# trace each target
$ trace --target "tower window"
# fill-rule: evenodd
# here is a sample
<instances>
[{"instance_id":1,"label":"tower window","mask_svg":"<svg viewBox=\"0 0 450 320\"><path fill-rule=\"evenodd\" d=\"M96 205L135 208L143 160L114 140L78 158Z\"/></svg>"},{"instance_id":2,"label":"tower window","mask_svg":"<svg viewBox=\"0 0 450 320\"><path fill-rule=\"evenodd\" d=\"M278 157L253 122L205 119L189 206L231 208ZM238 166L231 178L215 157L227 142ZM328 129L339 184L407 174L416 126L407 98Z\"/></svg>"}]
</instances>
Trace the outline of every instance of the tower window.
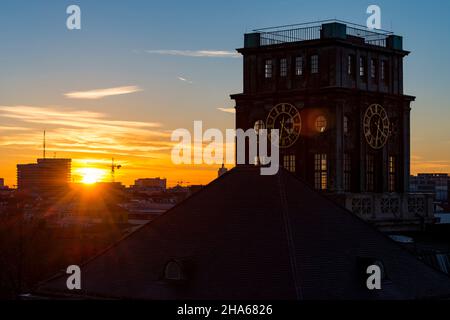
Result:
<instances>
[{"instance_id":1,"label":"tower window","mask_svg":"<svg viewBox=\"0 0 450 320\"><path fill-rule=\"evenodd\" d=\"M388 62L386 61L381 61L381 80L385 82L389 81L388 80L389 70Z\"/></svg>"},{"instance_id":2,"label":"tower window","mask_svg":"<svg viewBox=\"0 0 450 320\"><path fill-rule=\"evenodd\" d=\"M299 56L300 57L296 57L296 63L295 72L296 76L302 76L304 73L304 61L303 57Z\"/></svg>"},{"instance_id":3,"label":"tower window","mask_svg":"<svg viewBox=\"0 0 450 320\"><path fill-rule=\"evenodd\" d=\"M347 69L348 75L353 76L355 73L355 56L353 55L349 55L348 58L348 67Z\"/></svg>"},{"instance_id":4,"label":"tower window","mask_svg":"<svg viewBox=\"0 0 450 320\"><path fill-rule=\"evenodd\" d=\"M327 127L327 120L324 116L320 116L316 118L315 125L317 132L322 133L326 131Z\"/></svg>"},{"instance_id":5,"label":"tower window","mask_svg":"<svg viewBox=\"0 0 450 320\"><path fill-rule=\"evenodd\" d=\"M296 171L296 156L294 155L285 155L283 159L283 164L285 169L293 173L297 172Z\"/></svg>"},{"instance_id":6,"label":"tower window","mask_svg":"<svg viewBox=\"0 0 450 320\"><path fill-rule=\"evenodd\" d=\"M366 61L365 57L360 56L362 57L360 57L359 73L360 77L365 77L366 73Z\"/></svg>"},{"instance_id":7,"label":"tower window","mask_svg":"<svg viewBox=\"0 0 450 320\"><path fill-rule=\"evenodd\" d=\"M263 120L259 120L255 122L254 127L255 132L257 136L258 141L258 143L261 138L259 135L260 135L262 130L266 129L266 126L264 121ZM257 155L255 161L256 164L258 165L265 164L266 160L267 159L263 156L264 157L260 157L260 151L258 146Z\"/></svg>"},{"instance_id":8,"label":"tower window","mask_svg":"<svg viewBox=\"0 0 450 320\"><path fill-rule=\"evenodd\" d=\"M351 155L345 152L344 157L344 191L348 192L351 191L351 174L352 170Z\"/></svg>"},{"instance_id":9,"label":"tower window","mask_svg":"<svg viewBox=\"0 0 450 320\"><path fill-rule=\"evenodd\" d=\"M311 57L311 74L315 74L319 73L319 57L318 55L314 55L312 56Z\"/></svg>"},{"instance_id":10,"label":"tower window","mask_svg":"<svg viewBox=\"0 0 450 320\"><path fill-rule=\"evenodd\" d=\"M255 122L254 129L257 135L258 134L259 134L261 130L262 130L266 128L265 125L264 121L260 120L259 120Z\"/></svg>"},{"instance_id":11,"label":"tower window","mask_svg":"<svg viewBox=\"0 0 450 320\"><path fill-rule=\"evenodd\" d=\"M390 156L389 159L389 192L395 192L396 190L396 159L394 156Z\"/></svg>"},{"instance_id":12,"label":"tower window","mask_svg":"<svg viewBox=\"0 0 450 320\"><path fill-rule=\"evenodd\" d=\"M271 60L266 60L265 63L265 78L268 79L272 78L273 74L273 61Z\"/></svg>"},{"instance_id":13,"label":"tower window","mask_svg":"<svg viewBox=\"0 0 450 320\"><path fill-rule=\"evenodd\" d=\"M350 127L349 118L347 116L344 116L343 123L343 130L344 134L348 135L350 131Z\"/></svg>"},{"instance_id":14,"label":"tower window","mask_svg":"<svg viewBox=\"0 0 450 320\"><path fill-rule=\"evenodd\" d=\"M280 60L280 77L287 77L288 69L287 59L284 58Z\"/></svg>"},{"instance_id":15,"label":"tower window","mask_svg":"<svg viewBox=\"0 0 450 320\"><path fill-rule=\"evenodd\" d=\"M374 192L374 157L372 154L368 154L366 158L366 188L367 192Z\"/></svg>"},{"instance_id":16,"label":"tower window","mask_svg":"<svg viewBox=\"0 0 450 320\"><path fill-rule=\"evenodd\" d=\"M371 59L371 77L372 79L376 79L377 75L377 61L375 59Z\"/></svg>"},{"instance_id":17,"label":"tower window","mask_svg":"<svg viewBox=\"0 0 450 320\"><path fill-rule=\"evenodd\" d=\"M327 158L327 154L315 154L315 189L318 190L324 191L328 189L328 173Z\"/></svg>"}]
</instances>

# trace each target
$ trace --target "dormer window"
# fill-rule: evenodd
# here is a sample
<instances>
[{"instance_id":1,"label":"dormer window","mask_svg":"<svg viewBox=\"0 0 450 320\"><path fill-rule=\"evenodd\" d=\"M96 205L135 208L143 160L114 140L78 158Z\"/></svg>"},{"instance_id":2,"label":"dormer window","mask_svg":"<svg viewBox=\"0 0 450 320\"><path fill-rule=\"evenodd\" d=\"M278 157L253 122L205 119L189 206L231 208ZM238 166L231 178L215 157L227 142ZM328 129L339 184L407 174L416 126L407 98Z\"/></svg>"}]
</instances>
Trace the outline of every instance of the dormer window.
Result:
<instances>
[{"instance_id":1,"label":"dormer window","mask_svg":"<svg viewBox=\"0 0 450 320\"><path fill-rule=\"evenodd\" d=\"M182 281L186 279L185 278L182 265L179 261L174 260L170 260L166 265L164 271L164 280L172 282Z\"/></svg>"},{"instance_id":2,"label":"dormer window","mask_svg":"<svg viewBox=\"0 0 450 320\"><path fill-rule=\"evenodd\" d=\"M376 259L372 257L357 257L357 262L360 276L361 276L362 283L365 287L367 284L367 279L368 275L367 271L369 267L374 266L378 267L380 272L380 280L385 283L389 281L390 281L384 264L382 260Z\"/></svg>"}]
</instances>

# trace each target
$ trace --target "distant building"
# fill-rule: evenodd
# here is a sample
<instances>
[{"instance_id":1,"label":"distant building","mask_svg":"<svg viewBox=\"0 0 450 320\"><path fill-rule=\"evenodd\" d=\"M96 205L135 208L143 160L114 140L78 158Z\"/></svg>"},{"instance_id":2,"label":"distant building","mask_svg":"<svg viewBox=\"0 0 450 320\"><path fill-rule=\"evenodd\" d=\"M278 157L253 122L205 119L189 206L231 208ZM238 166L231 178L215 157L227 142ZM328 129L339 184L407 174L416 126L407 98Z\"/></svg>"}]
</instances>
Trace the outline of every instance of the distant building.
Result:
<instances>
[{"instance_id":1,"label":"distant building","mask_svg":"<svg viewBox=\"0 0 450 320\"><path fill-rule=\"evenodd\" d=\"M40 192L57 191L67 187L71 181L71 159L38 159L36 164L21 164L17 165L17 183L19 191L28 191L42 193Z\"/></svg>"},{"instance_id":2,"label":"distant building","mask_svg":"<svg viewBox=\"0 0 450 320\"><path fill-rule=\"evenodd\" d=\"M224 167L224 164L222 164L222 166L218 171L218 177L220 177L226 173L227 173L228 169Z\"/></svg>"},{"instance_id":3,"label":"distant building","mask_svg":"<svg viewBox=\"0 0 450 320\"><path fill-rule=\"evenodd\" d=\"M4 182L4 178L0 178L0 188L1 188L5 187Z\"/></svg>"},{"instance_id":4,"label":"distant building","mask_svg":"<svg viewBox=\"0 0 450 320\"><path fill-rule=\"evenodd\" d=\"M167 179L162 179L158 177L159 178L153 178L139 179L135 181L134 188L142 191L149 192L162 192L166 191L167 187Z\"/></svg>"},{"instance_id":5,"label":"distant building","mask_svg":"<svg viewBox=\"0 0 450 320\"><path fill-rule=\"evenodd\" d=\"M448 174L436 174L422 173L415 176L411 176L410 181L410 186L411 192L424 193L429 193L435 195L435 201L443 203L447 203L449 199L449 190L450 178Z\"/></svg>"}]
</instances>

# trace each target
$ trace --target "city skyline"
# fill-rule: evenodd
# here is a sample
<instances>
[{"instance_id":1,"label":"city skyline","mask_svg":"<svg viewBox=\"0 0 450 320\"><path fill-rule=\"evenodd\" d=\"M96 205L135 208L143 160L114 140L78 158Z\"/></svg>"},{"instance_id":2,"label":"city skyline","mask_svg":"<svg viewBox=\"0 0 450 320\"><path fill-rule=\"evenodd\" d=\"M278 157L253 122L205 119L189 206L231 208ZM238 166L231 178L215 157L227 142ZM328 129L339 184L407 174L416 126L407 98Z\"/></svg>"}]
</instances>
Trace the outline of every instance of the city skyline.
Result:
<instances>
[{"instance_id":1,"label":"city skyline","mask_svg":"<svg viewBox=\"0 0 450 320\"><path fill-rule=\"evenodd\" d=\"M351 1L343 8L331 1L305 5L296 1L284 1L280 3L230 1L225 3L200 1L188 4L180 1L150 4L144 1L133 1L129 4L77 1L82 11L82 31L69 31L65 26L66 8L72 1L30 3L23 1L4 1L0 15L0 36L5 44L0 62L6 74L0 80L0 177L5 178L5 185L16 185L16 164L32 163L42 155L42 132L47 131L47 157L73 158L73 176L81 182L88 175L98 175L98 180L109 181L111 157L124 167L117 172L117 180L129 185L139 178L162 176L167 178L170 186L181 180L196 184L205 184L217 177L218 166L176 166L170 162L170 133L177 128L191 129L195 120L203 120L207 127L223 130L234 127L233 103L228 95L242 91L242 60L234 49L242 46L242 34L258 27L310 21L312 16L320 20L335 17L364 24L367 17L365 11L369 3L362 1ZM449 63L439 58L450 54L450 45L442 40L450 26L445 13L450 6L433 1L410 8L402 4L379 1L382 12L382 26L404 37L405 48L413 53L405 61L405 92L418 97L412 108L412 147L411 172L450 172L449 130L445 123L450 115L445 85L450 81ZM30 9L22 13L21 6Z\"/></svg>"}]
</instances>

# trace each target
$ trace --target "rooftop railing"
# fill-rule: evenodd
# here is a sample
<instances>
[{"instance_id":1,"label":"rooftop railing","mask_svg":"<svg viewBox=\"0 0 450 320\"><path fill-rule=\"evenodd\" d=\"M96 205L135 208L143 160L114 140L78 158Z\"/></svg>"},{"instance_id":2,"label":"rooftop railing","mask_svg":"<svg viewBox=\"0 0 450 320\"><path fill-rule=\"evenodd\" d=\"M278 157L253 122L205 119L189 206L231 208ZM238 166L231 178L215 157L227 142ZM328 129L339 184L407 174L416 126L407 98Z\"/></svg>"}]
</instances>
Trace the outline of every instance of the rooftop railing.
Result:
<instances>
[{"instance_id":1,"label":"rooftop railing","mask_svg":"<svg viewBox=\"0 0 450 320\"><path fill-rule=\"evenodd\" d=\"M345 25L346 29L345 35L348 37L355 37L363 39L364 43L377 46L386 47L388 37L393 34L392 32L383 30L372 30L360 25L355 24L338 20L325 20L316 22L266 28L254 30L254 32L260 34L260 45L263 46L287 43L321 39L324 25L336 24L340 26Z\"/></svg>"}]
</instances>

